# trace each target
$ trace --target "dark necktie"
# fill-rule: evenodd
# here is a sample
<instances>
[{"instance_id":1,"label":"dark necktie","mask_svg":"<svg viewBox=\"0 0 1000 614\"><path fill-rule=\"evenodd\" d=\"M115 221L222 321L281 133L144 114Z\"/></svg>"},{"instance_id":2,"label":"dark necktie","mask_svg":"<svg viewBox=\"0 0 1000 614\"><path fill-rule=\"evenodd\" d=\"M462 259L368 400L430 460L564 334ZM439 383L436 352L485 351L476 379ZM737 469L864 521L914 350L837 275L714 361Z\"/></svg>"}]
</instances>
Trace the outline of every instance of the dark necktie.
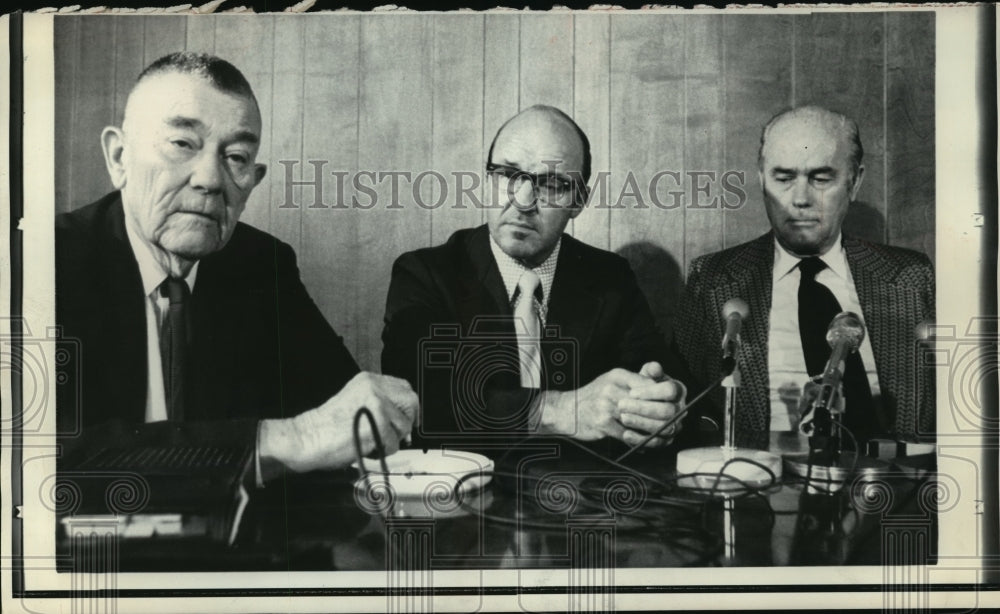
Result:
<instances>
[{"instance_id":1,"label":"dark necktie","mask_svg":"<svg viewBox=\"0 0 1000 614\"><path fill-rule=\"evenodd\" d=\"M822 374L832 351L825 339L830 322L843 309L832 292L827 286L816 281L815 276L827 266L820 258L814 257L801 260L798 266L801 274L798 296L799 331L808 374L812 377ZM842 389L845 400L844 425L852 431L863 451L865 441L879 434L880 429L872 402L871 390L860 354L857 350L846 359L842 384Z\"/></svg>"},{"instance_id":2,"label":"dark necktie","mask_svg":"<svg viewBox=\"0 0 1000 614\"><path fill-rule=\"evenodd\" d=\"M187 313L190 294L186 281L169 276L160 286L160 295L169 298L169 305L160 336L160 346L168 419L176 421L184 420L184 411L187 349L188 345L188 330Z\"/></svg>"}]
</instances>

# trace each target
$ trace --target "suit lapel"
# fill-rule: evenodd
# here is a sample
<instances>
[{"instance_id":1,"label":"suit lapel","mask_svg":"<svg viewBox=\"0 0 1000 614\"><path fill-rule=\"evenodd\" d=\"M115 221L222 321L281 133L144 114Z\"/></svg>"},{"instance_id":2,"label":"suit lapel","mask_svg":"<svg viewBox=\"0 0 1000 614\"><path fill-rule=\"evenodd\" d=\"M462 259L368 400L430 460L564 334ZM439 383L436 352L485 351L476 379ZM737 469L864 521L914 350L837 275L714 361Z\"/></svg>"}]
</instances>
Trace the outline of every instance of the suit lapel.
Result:
<instances>
[{"instance_id":1,"label":"suit lapel","mask_svg":"<svg viewBox=\"0 0 1000 614\"><path fill-rule=\"evenodd\" d=\"M897 359L893 354L899 339L911 338L913 333L904 329L909 324L899 319L895 312L900 306L910 304L918 299L916 290L896 283L900 270L895 262L883 257L870 245L856 239L844 237L843 244L875 360L880 387L887 388L896 385L896 378L891 378L885 370L886 366ZM882 395L898 399L903 391L897 390L884 390Z\"/></svg>"},{"instance_id":2,"label":"suit lapel","mask_svg":"<svg viewBox=\"0 0 1000 614\"><path fill-rule=\"evenodd\" d=\"M751 430L767 430L769 426L769 375L768 352L769 316L771 306L774 251L772 234L768 233L748 244L727 263L727 281L712 288L712 301L716 309L715 313L706 315L717 323L720 339L722 335L722 308L729 299L738 297L746 301L749 308L749 315L743 325L741 334L742 346L741 392L738 410L742 421L748 421Z\"/></svg>"},{"instance_id":3,"label":"suit lapel","mask_svg":"<svg viewBox=\"0 0 1000 614\"><path fill-rule=\"evenodd\" d=\"M584 363L583 359L587 354L592 333L596 327L603 303L602 298L591 289L592 278L585 269L578 241L564 234L548 305L547 329L553 326L559 326L558 339L570 339L578 343L577 350L581 368Z\"/></svg>"},{"instance_id":4,"label":"suit lapel","mask_svg":"<svg viewBox=\"0 0 1000 614\"><path fill-rule=\"evenodd\" d=\"M471 234L466 244L464 257L459 265L461 272L458 276L456 292L456 309L466 334L474 322L478 318L497 322L497 316L512 316L512 311L506 289L489 245L489 233L486 226L481 226ZM514 333L512 322L507 318L506 324L498 331L496 326L490 326L486 329L492 332Z\"/></svg>"},{"instance_id":5,"label":"suit lapel","mask_svg":"<svg viewBox=\"0 0 1000 614\"><path fill-rule=\"evenodd\" d=\"M109 209L105 229L109 240L101 247L103 256L102 277L107 283L105 295L108 302L100 301L107 309L103 317L105 333L109 350L103 358L106 362L102 370L109 375L123 415L128 421L142 422L145 416L147 369L146 309L140 273L125 231L123 209L120 201Z\"/></svg>"},{"instance_id":6,"label":"suit lapel","mask_svg":"<svg viewBox=\"0 0 1000 614\"><path fill-rule=\"evenodd\" d=\"M500 333L516 341L512 318L513 314L503 281L489 245L489 234L486 226L482 226L471 235L466 247L467 267L459 277L455 308L467 334L475 318L485 316L486 320L481 320L476 332ZM572 237L564 235L548 306L546 329L552 331L558 326L558 339L571 339L575 341L581 366L601 310L602 301L590 288L587 273L582 266L579 246Z\"/></svg>"}]
</instances>

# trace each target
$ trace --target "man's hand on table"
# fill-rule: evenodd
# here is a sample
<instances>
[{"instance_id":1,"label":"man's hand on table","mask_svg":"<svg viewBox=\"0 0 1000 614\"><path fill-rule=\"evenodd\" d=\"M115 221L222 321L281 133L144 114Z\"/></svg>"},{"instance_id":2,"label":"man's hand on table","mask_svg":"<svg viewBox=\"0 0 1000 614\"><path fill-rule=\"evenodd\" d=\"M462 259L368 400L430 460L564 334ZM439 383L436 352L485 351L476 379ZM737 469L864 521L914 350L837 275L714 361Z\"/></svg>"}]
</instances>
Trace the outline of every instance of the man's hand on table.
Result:
<instances>
[{"instance_id":1,"label":"man's hand on table","mask_svg":"<svg viewBox=\"0 0 1000 614\"><path fill-rule=\"evenodd\" d=\"M618 439L629 445L636 445L672 419L684 405L686 389L680 382L669 378L657 362L645 363L638 374L622 369L614 369L598 377L588 384L574 391L562 392L544 392L540 428L542 432L565 435L587 441L610 437ZM680 420L659 436L646 443L644 447L661 447L669 444L680 429Z\"/></svg>"},{"instance_id":2,"label":"man's hand on table","mask_svg":"<svg viewBox=\"0 0 1000 614\"><path fill-rule=\"evenodd\" d=\"M320 469L336 469L347 465L356 458L353 434L354 417L358 409L365 406L371 412L387 455L398 450L400 441L409 435L418 411L418 398L407 381L394 377L362 372L349 381L338 393L320 406L289 419L265 420L261 422L258 452L260 456L262 479L266 481L284 471L303 472ZM375 449L375 443L368 419L362 419L359 428L362 453L367 455Z\"/></svg>"}]
</instances>

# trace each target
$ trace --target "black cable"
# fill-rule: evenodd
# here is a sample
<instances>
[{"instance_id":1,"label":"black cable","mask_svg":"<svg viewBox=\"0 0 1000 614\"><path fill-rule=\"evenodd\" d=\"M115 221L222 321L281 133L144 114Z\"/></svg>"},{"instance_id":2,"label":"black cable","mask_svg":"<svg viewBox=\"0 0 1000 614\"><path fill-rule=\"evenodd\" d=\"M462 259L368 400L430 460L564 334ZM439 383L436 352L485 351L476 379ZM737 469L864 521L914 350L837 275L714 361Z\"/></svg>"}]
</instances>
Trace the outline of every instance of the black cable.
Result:
<instances>
[{"instance_id":1,"label":"black cable","mask_svg":"<svg viewBox=\"0 0 1000 614\"><path fill-rule=\"evenodd\" d=\"M763 493L777 482L777 477L769 468L753 460L736 458L728 460L717 473L678 474L666 480L657 478L599 454L576 440L567 437L531 435L511 446L501 458L502 463L511 453L533 439L556 440L570 444L596 459L631 476L638 478L666 493L675 492L679 479L707 477L716 479L705 495L705 489L688 489L689 493L702 496L694 499L676 497L666 494L644 498L643 504L659 505L685 509L700 508L701 525L694 525L651 513L631 513L621 515L636 522L636 526L621 526L616 528L625 533L652 532L666 540L670 547L702 554L701 565L714 560L724 543L715 531L707 527L709 507L720 492L719 487L723 478L736 483L741 490L734 493L726 493L732 501L756 496L765 502L773 527L775 514ZM489 522L525 529L563 533L566 529L566 522L547 522L529 519L500 516L475 507L469 501L462 487L469 480L488 476L539 481L545 477L492 470L479 470L460 476L453 487L453 495L460 508ZM373 433L374 446L390 495L388 513L392 516L394 503L391 494L384 446L373 416L367 408L362 407L355 414L353 425L354 442L358 465L366 486L370 490L369 472L365 466L359 428L363 415L368 421ZM745 462L763 469L770 477L769 483L759 487L733 476L724 475L725 468L736 462ZM579 502L593 509L607 509L603 504L604 489L581 486L575 487L580 495ZM704 542L699 550L680 541L683 537ZM697 397L679 413L677 419L682 418L688 408L703 398L704 393ZM527 498L537 504L537 497L533 494ZM603 503L599 507L593 500L599 497ZM657 519L670 524L657 524Z\"/></svg>"},{"instance_id":2,"label":"black cable","mask_svg":"<svg viewBox=\"0 0 1000 614\"><path fill-rule=\"evenodd\" d=\"M368 408L363 406L356 411L353 421L353 439L356 455L356 459L361 476L365 483L366 492L371 492L371 485L369 479L369 473L364 463L364 455L362 449L359 429L361 418L366 417L372 432L375 446L374 451L377 455L380 463L389 499L388 511L390 516L394 515L394 504L386 459L385 449L373 415Z\"/></svg>"},{"instance_id":3,"label":"black cable","mask_svg":"<svg viewBox=\"0 0 1000 614\"><path fill-rule=\"evenodd\" d=\"M620 462L633 453L644 446L650 441L661 434L668 428L684 418L687 414L689 409L707 395L711 391L721 384L729 375L725 374L708 386L692 400L684 406L684 408L674 416L672 420L663 425L656 431L652 433L626 451L615 459L616 462Z\"/></svg>"}]
</instances>

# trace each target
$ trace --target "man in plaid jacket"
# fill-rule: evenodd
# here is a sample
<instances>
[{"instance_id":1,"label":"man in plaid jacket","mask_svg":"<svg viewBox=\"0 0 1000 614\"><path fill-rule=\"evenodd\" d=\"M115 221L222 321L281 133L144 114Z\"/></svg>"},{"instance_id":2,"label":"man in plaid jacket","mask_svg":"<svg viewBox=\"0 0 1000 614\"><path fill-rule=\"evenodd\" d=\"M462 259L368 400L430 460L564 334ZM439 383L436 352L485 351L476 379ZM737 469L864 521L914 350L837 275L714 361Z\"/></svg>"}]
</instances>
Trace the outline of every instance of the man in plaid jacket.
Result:
<instances>
[{"instance_id":1,"label":"man in plaid jacket","mask_svg":"<svg viewBox=\"0 0 1000 614\"><path fill-rule=\"evenodd\" d=\"M864 175L863 154L857 124L843 115L817 107L801 107L776 115L763 129L759 158L759 174L771 230L755 240L693 260L679 315L676 343L697 381L691 383L692 393L721 376L720 347L725 325L720 311L730 298L741 298L749 305L749 315L743 325L736 417L737 444L766 448L770 432L796 430L797 410L805 384L818 373L807 367L805 335L800 336L800 324L811 317L802 288L813 281L823 286L817 291L831 295L839 311L854 311L863 320L867 333L857 353L871 394L845 392L848 420L855 423L860 447L870 438L925 439L933 436L935 404L932 375L918 368L919 347L916 335L917 325L934 317L934 272L929 259L922 253L844 236L840 230L851 201L855 198ZM711 412L720 420L723 395L721 388L711 397L714 407L695 413L693 419Z\"/></svg>"}]
</instances>

